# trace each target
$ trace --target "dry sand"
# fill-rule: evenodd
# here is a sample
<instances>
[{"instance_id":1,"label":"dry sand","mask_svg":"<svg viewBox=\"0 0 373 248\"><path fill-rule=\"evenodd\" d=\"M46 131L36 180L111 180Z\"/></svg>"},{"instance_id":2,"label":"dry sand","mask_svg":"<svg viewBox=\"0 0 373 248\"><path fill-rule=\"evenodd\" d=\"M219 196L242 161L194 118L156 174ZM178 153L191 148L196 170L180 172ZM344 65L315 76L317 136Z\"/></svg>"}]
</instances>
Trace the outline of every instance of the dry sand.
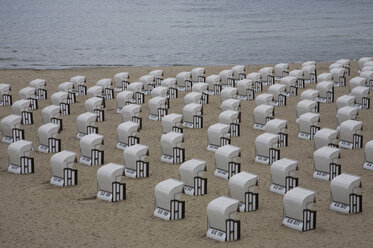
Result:
<instances>
[{"instance_id":1,"label":"dry sand","mask_svg":"<svg viewBox=\"0 0 373 248\"><path fill-rule=\"evenodd\" d=\"M168 178L178 178L179 165L160 162L161 152L160 145L161 123L148 120L148 103L142 105L143 130L139 134L141 144L150 146L150 177L145 179L122 179L127 185L127 200L115 203L111 203L96 199L97 188L96 173L99 166L89 167L78 163L74 165L78 170L79 182L77 186L60 188L49 184L50 176L50 165L49 160L52 154L33 152L35 159L35 173L30 175L15 175L7 172L7 144L0 143L0 186L1 190L0 211L0 247L188 247L291 247L372 247L373 205L373 172L363 170L364 149L352 150L341 149L341 158L342 172L354 174L362 177L363 212L356 215L345 215L329 210L330 198L330 182L312 179L314 142L298 139L295 109L301 92L295 97L288 98L288 106L276 107L275 117L288 120L289 146L281 149L281 158L291 158L299 161L299 170L296 174L299 178L300 186L316 191L317 229L303 233L290 229L282 225L283 209L282 196L269 192L270 166L254 163L255 153L254 139L263 132L252 129L254 101L242 103L242 113L241 136L232 139L232 144L241 147L241 170L257 174L259 178L259 211L247 213L239 213L235 216L241 220L241 240L228 243L222 243L206 238L207 225L206 208L208 203L215 198L228 194L228 181L213 176L214 166L214 153L206 151L207 141L207 128L218 121L220 110L220 97L210 95L210 103L204 107L204 128L197 130L184 128L186 155L186 160L194 158L206 160L208 169L204 176L208 178L208 193L204 196L194 197L183 195L181 199L186 201L186 218L178 221L164 221L153 216L154 206L154 188L157 183ZM112 78L117 72L126 71L130 73L132 82L156 68L123 68L106 68L55 70L0 70L0 83L11 83L12 89L13 101L19 100L18 91L34 79L43 78L47 80L48 97L57 89L57 85L76 75L86 75L87 85L92 87L100 78ZM113 162L123 164L123 152L115 148L117 139L116 127L121 123L121 116L116 113L116 100L109 100L105 109L106 121L98 124L100 134L104 135L105 163ZM64 130L59 136L62 140L62 149L71 150L79 154L79 141L76 137L76 117L84 111L83 104L87 96L80 96L73 106L71 116L63 116ZM33 112L35 123L30 126L24 126L26 139L34 142L34 147L37 148L37 129L41 124L41 109L50 104L49 100L40 101L39 109ZM321 104L321 127L336 128L336 104ZM364 144L373 138L373 109L360 111L360 119L364 125ZM169 113L182 113L184 92L176 99L172 99ZM163 67L165 77L174 77L179 72L192 69L192 67ZM206 67L207 75L215 74L232 66ZM0 107L0 119L11 114L11 107ZM349 92L349 87L335 88L336 98ZM327 72L329 63L318 63L317 67L318 73ZM349 79L357 74L357 63L353 62ZM257 71L264 66L247 66L247 73ZM292 64L290 69L296 69L300 64ZM314 83L305 88L316 88Z\"/></svg>"}]
</instances>

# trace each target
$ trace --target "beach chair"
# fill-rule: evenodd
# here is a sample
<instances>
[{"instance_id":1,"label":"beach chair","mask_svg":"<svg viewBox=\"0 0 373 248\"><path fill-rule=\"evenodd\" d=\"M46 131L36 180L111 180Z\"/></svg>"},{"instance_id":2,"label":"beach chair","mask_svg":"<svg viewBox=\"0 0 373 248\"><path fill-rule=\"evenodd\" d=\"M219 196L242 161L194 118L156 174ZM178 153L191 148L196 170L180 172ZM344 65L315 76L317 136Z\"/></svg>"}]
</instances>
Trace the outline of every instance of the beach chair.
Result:
<instances>
[{"instance_id":1,"label":"beach chair","mask_svg":"<svg viewBox=\"0 0 373 248\"><path fill-rule=\"evenodd\" d=\"M330 197L331 202L330 207L331 210L346 214L350 213L351 214L356 214L362 212L362 195L357 194L359 189L362 185L361 181L361 177L345 173L343 173L331 180L330 189L331 194Z\"/></svg>"},{"instance_id":2,"label":"beach chair","mask_svg":"<svg viewBox=\"0 0 373 248\"><path fill-rule=\"evenodd\" d=\"M337 126L338 126L343 122L347 120L356 120L358 117L358 110L356 107L346 106L341 108L337 111L337 116L336 114L337 120Z\"/></svg>"},{"instance_id":3,"label":"beach chair","mask_svg":"<svg viewBox=\"0 0 373 248\"><path fill-rule=\"evenodd\" d=\"M319 92L319 96L317 99L318 102L325 103L330 103L334 102L334 83L330 81L321 81L323 82L319 82L316 86L316 90Z\"/></svg>"},{"instance_id":4,"label":"beach chair","mask_svg":"<svg viewBox=\"0 0 373 248\"><path fill-rule=\"evenodd\" d=\"M118 125L117 130L118 141L116 147L119 149L123 150L127 147L137 144L139 144L140 140L140 138L136 136L138 131L139 131L139 124L131 121L127 121Z\"/></svg>"},{"instance_id":5,"label":"beach chair","mask_svg":"<svg viewBox=\"0 0 373 248\"><path fill-rule=\"evenodd\" d=\"M311 112L312 113L319 113L319 102L314 101L306 99L298 102L296 106L296 115L297 117L296 122L298 122L298 117L305 113Z\"/></svg>"},{"instance_id":6,"label":"beach chair","mask_svg":"<svg viewBox=\"0 0 373 248\"><path fill-rule=\"evenodd\" d=\"M114 75L114 91L118 92L123 91L125 91L130 83L129 81L130 77L129 73L127 72L121 72Z\"/></svg>"},{"instance_id":7,"label":"beach chair","mask_svg":"<svg viewBox=\"0 0 373 248\"><path fill-rule=\"evenodd\" d=\"M179 170L179 178L184 184L184 193L188 195L194 196L207 194L207 179L202 177L203 176L203 172L207 170L206 167L206 162L202 160L195 159L191 159L191 160L186 161L180 165Z\"/></svg>"},{"instance_id":8,"label":"beach chair","mask_svg":"<svg viewBox=\"0 0 373 248\"><path fill-rule=\"evenodd\" d=\"M105 79L100 79L96 84L96 86L101 86L103 88L102 95L100 96L104 97L105 100L109 100L114 98L115 97L114 92L114 90L110 87L114 84L113 83L111 78L103 78ZM96 95L94 96L98 96L100 95Z\"/></svg>"},{"instance_id":9,"label":"beach chair","mask_svg":"<svg viewBox=\"0 0 373 248\"><path fill-rule=\"evenodd\" d=\"M359 59L358 62L358 72L360 72L360 71L364 66L365 63L369 61L373 61L373 57L363 57Z\"/></svg>"},{"instance_id":10,"label":"beach chair","mask_svg":"<svg viewBox=\"0 0 373 248\"><path fill-rule=\"evenodd\" d=\"M274 105L273 103L274 99L274 95L272 94L267 93L263 93L259 95L258 94L256 98L255 97L255 102L256 106L263 105L261 104L270 105Z\"/></svg>"},{"instance_id":11,"label":"beach chair","mask_svg":"<svg viewBox=\"0 0 373 248\"><path fill-rule=\"evenodd\" d=\"M20 99L22 100L15 101L12 105L12 110L13 114L18 115L22 117L22 122L20 122L24 125L32 125L33 123L33 114L31 111L31 104L30 100Z\"/></svg>"},{"instance_id":12,"label":"beach chair","mask_svg":"<svg viewBox=\"0 0 373 248\"><path fill-rule=\"evenodd\" d=\"M56 92L51 95L51 99L52 105L60 106L61 111L61 115L70 115L70 105L68 99L69 94L66 92L58 91L60 92Z\"/></svg>"},{"instance_id":13,"label":"beach chair","mask_svg":"<svg viewBox=\"0 0 373 248\"><path fill-rule=\"evenodd\" d=\"M192 82L191 72L181 72L176 75L176 85L178 89L178 90L185 91L191 91L193 83Z\"/></svg>"},{"instance_id":14,"label":"beach chair","mask_svg":"<svg viewBox=\"0 0 373 248\"><path fill-rule=\"evenodd\" d=\"M329 181L340 174L341 172L341 165L337 164L337 161L340 157L340 152L339 148L332 147L328 146L323 146L315 151L313 155L314 161L314 169L313 178Z\"/></svg>"},{"instance_id":15,"label":"beach chair","mask_svg":"<svg viewBox=\"0 0 373 248\"><path fill-rule=\"evenodd\" d=\"M104 136L98 134L92 133L86 135L80 139L80 157L79 162L88 166L101 165L104 163L104 152L103 150L99 150L102 144L103 146L104 142Z\"/></svg>"},{"instance_id":16,"label":"beach chair","mask_svg":"<svg viewBox=\"0 0 373 248\"><path fill-rule=\"evenodd\" d=\"M230 98L232 99L228 99L221 103L220 108L221 106L221 111L230 110L236 111L240 112L241 110L241 101L238 99L234 99Z\"/></svg>"},{"instance_id":17,"label":"beach chair","mask_svg":"<svg viewBox=\"0 0 373 248\"><path fill-rule=\"evenodd\" d=\"M12 104L12 96L10 94L11 88L10 84L5 84L1 83L0 86L0 106L11 106Z\"/></svg>"},{"instance_id":18,"label":"beach chair","mask_svg":"<svg viewBox=\"0 0 373 248\"><path fill-rule=\"evenodd\" d=\"M337 87L342 87L346 86L346 72L345 68L341 67L343 68L334 68L330 70L330 73L332 73L332 81L334 82L334 86Z\"/></svg>"},{"instance_id":19,"label":"beach chair","mask_svg":"<svg viewBox=\"0 0 373 248\"><path fill-rule=\"evenodd\" d=\"M370 90L373 90L373 70L365 70L360 73L360 77L362 77L366 79L366 84L365 86L369 87Z\"/></svg>"},{"instance_id":20,"label":"beach chair","mask_svg":"<svg viewBox=\"0 0 373 248\"><path fill-rule=\"evenodd\" d=\"M124 166L117 164L113 163L109 163L100 167L97 171L97 189L98 187L97 199L99 199L111 202L115 202L126 199L126 183L120 183L123 174Z\"/></svg>"},{"instance_id":21,"label":"beach chair","mask_svg":"<svg viewBox=\"0 0 373 248\"><path fill-rule=\"evenodd\" d=\"M265 124L269 121L274 118L274 106L270 105L262 104L258 106L253 110L254 118L254 123L253 128L259 130L264 130Z\"/></svg>"},{"instance_id":22,"label":"beach chair","mask_svg":"<svg viewBox=\"0 0 373 248\"><path fill-rule=\"evenodd\" d=\"M183 126L194 129L198 129L203 128L203 119L202 115L203 113L202 104L191 103L189 104L184 106L183 109L183 115L184 117L183 122Z\"/></svg>"},{"instance_id":23,"label":"beach chair","mask_svg":"<svg viewBox=\"0 0 373 248\"><path fill-rule=\"evenodd\" d=\"M97 120L97 115L93 113L89 112L85 112L87 113L80 114L77 118L77 138L80 139L86 135L93 133L99 134L98 133L98 126L97 128L94 124Z\"/></svg>"},{"instance_id":24,"label":"beach chair","mask_svg":"<svg viewBox=\"0 0 373 248\"><path fill-rule=\"evenodd\" d=\"M300 88L304 87L305 82L304 77L304 71L301 69L295 69L297 70L293 70L289 72L289 76L295 77L297 80L297 84L299 87Z\"/></svg>"},{"instance_id":25,"label":"beach chair","mask_svg":"<svg viewBox=\"0 0 373 248\"><path fill-rule=\"evenodd\" d=\"M368 95L369 95L369 88L364 86L357 86L350 91L350 95L355 97L355 102L354 107L356 107L360 109L369 109L370 107L370 99Z\"/></svg>"},{"instance_id":26,"label":"beach chair","mask_svg":"<svg viewBox=\"0 0 373 248\"><path fill-rule=\"evenodd\" d=\"M306 99L314 101L317 101L317 99L319 96L319 91L317 90L312 89L308 89L306 90L305 90L301 93L300 100L304 100Z\"/></svg>"},{"instance_id":27,"label":"beach chair","mask_svg":"<svg viewBox=\"0 0 373 248\"><path fill-rule=\"evenodd\" d=\"M323 128L321 129L315 133L314 138L314 149L316 150L322 147L327 146L338 148L338 141L339 135L338 130L327 128Z\"/></svg>"},{"instance_id":28,"label":"beach chair","mask_svg":"<svg viewBox=\"0 0 373 248\"><path fill-rule=\"evenodd\" d=\"M212 125L208 128L208 141L207 150L210 151L215 152L218 148L231 143L230 136L230 126L226 124L221 123L217 123Z\"/></svg>"},{"instance_id":29,"label":"beach chair","mask_svg":"<svg viewBox=\"0 0 373 248\"><path fill-rule=\"evenodd\" d=\"M97 120L95 121L102 122L105 120L104 109L103 109L105 106L105 102L104 98L98 97L94 97L87 99L84 103L85 111L88 112L95 113L97 116Z\"/></svg>"},{"instance_id":30,"label":"beach chair","mask_svg":"<svg viewBox=\"0 0 373 248\"><path fill-rule=\"evenodd\" d=\"M365 86L367 83L367 79L364 77L356 76L358 77L354 77L350 79L349 83L350 93L352 89L358 86Z\"/></svg>"},{"instance_id":31,"label":"beach chair","mask_svg":"<svg viewBox=\"0 0 373 248\"><path fill-rule=\"evenodd\" d=\"M230 197L239 201L239 209L238 207L239 212L247 212L256 211L259 206L259 194L253 192L258 184L258 176L247 172L241 172L229 178L229 197Z\"/></svg>"},{"instance_id":32,"label":"beach chair","mask_svg":"<svg viewBox=\"0 0 373 248\"><path fill-rule=\"evenodd\" d=\"M234 80L238 81L243 79L246 78L246 73L245 75L246 70L244 65L237 65L232 67L233 75L232 75Z\"/></svg>"},{"instance_id":33,"label":"beach chair","mask_svg":"<svg viewBox=\"0 0 373 248\"><path fill-rule=\"evenodd\" d=\"M315 201L316 192L306 189L300 187L296 187L285 194L283 198L283 224L288 227L300 231L307 231L312 230L316 228L316 211L312 210L312 206Z\"/></svg>"},{"instance_id":34,"label":"beach chair","mask_svg":"<svg viewBox=\"0 0 373 248\"><path fill-rule=\"evenodd\" d=\"M42 116L43 124L50 123L50 122L56 124L60 126L60 131L64 130L63 129L63 122L61 116L61 110L60 106L54 105L50 105L42 109L41 114L42 112Z\"/></svg>"},{"instance_id":35,"label":"beach chair","mask_svg":"<svg viewBox=\"0 0 373 248\"><path fill-rule=\"evenodd\" d=\"M87 88L85 84L86 84L86 77L81 75L78 75L73 77L68 81L73 82L74 86L74 90L76 93L76 95L86 95L87 93Z\"/></svg>"},{"instance_id":36,"label":"beach chair","mask_svg":"<svg viewBox=\"0 0 373 248\"><path fill-rule=\"evenodd\" d=\"M127 91L131 91L134 92L135 100L133 103L141 104L145 102L145 87L143 82L133 82L127 86Z\"/></svg>"},{"instance_id":37,"label":"beach chair","mask_svg":"<svg viewBox=\"0 0 373 248\"><path fill-rule=\"evenodd\" d=\"M77 162L77 158L76 153L70 151L64 150L53 155L50 159L51 171L51 175L50 184L58 186L72 186L78 184L78 172L75 168L74 170L73 167L74 162Z\"/></svg>"},{"instance_id":38,"label":"beach chair","mask_svg":"<svg viewBox=\"0 0 373 248\"><path fill-rule=\"evenodd\" d=\"M228 99L233 99L237 98L237 88L232 87L228 86L226 87L221 90L221 95L220 93L221 98L221 102L223 102Z\"/></svg>"},{"instance_id":39,"label":"beach chair","mask_svg":"<svg viewBox=\"0 0 373 248\"><path fill-rule=\"evenodd\" d=\"M125 107L127 105L132 104L136 102L134 97L135 93L132 91L122 91L118 93L116 98L117 108L117 113L120 113L124 106Z\"/></svg>"},{"instance_id":40,"label":"beach chair","mask_svg":"<svg viewBox=\"0 0 373 248\"><path fill-rule=\"evenodd\" d=\"M125 176L133 178L144 178L149 177L149 162L147 162L149 154L149 147L144 145L138 144L136 144L125 148L123 153L124 157L124 167L125 165L124 174Z\"/></svg>"},{"instance_id":41,"label":"beach chair","mask_svg":"<svg viewBox=\"0 0 373 248\"><path fill-rule=\"evenodd\" d=\"M350 60L348 59L340 59L335 62L338 64L342 64L343 68L345 68L347 76L348 75L350 75Z\"/></svg>"},{"instance_id":42,"label":"beach chair","mask_svg":"<svg viewBox=\"0 0 373 248\"><path fill-rule=\"evenodd\" d=\"M8 147L8 171L15 174L29 174L34 173L34 158L30 156L31 152L33 149L33 143L30 141L23 140L19 140L10 144Z\"/></svg>"},{"instance_id":43,"label":"beach chair","mask_svg":"<svg viewBox=\"0 0 373 248\"><path fill-rule=\"evenodd\" d=\"M169 90L169 98L171 99L178 98L178 90L176 82L176 78L166 78L161 82L161 86L167 87Z\"/></svg>"},{"instance_id":44,"label":"beach chair","mask_svg":"<svg viewBox=\"0 0 373 248\"><path fill-rule=\"evenodd\" d=\"M205 74L205 68L199 67L192 69L191 72L191 79L193 83L204 82L205 82L206 79Z\"/></svg>"},{"instance_id":45,"label":"beach chair","mask_svg":"<svg viewBox=\"0 0 373 248\"><path fill-rule=\"evenodd\" d=\"M267 133L270 133L278 135L278 147L284 147L288 146L288 134L286 133L287 127L287 121L285 120L274 118L276 119L272 119L267 122L264 127L264 131Z\"/></svg>"},{"instance_id":46,"label":"beach chair","mask_svg":"<svg viewBox=\"0 0 373 248\"><path fill-rule=\"evenodd\" d=\"M150 71L149 74L149 75L154 77L155 86L157 87L157 86L161 85L162 81L163 81L163 77L164 75L163 70L161 70L157 69L157 70Z\"/></svg>"},{"instance_id":47,"label":"beach chair","mask_svg":"<svg viewBox=\"0 0 373 248\"><path fill-rule=\"evenodd\" d=\"M219 75L221 83L222 89L224 89L226 87L235 87L235 80L233 78L233 70L231 70L227 69L220 72Z\"/></svg>"},{"instance_id":48,"label":"beach chair","mask_svg":"<svg viewBox=\"0 0 373 248\"><path fill-rule=\"evenodd\" d=\"M270 86L274 84L273 67L264 67L259 70L260 78L261 83L266 86Z\"/></svg>"},{"instance_id":49,"label":"beach chair","mask_svg":"<svg viewBox=\"0 0 373 248\"><path fill-rule=\"evenodd\" d=\"M38 129L38 150L39 152L48 153L56 153L61 151L61 139L57 139L57 136L60 131L60 127L58 124L50 123L49 123L41 125Z\"/></svg>"},{"instance_id":50,"label":"beach chair","mask_svg":"<svg viewBox=\"0 0 373 248\"><path fill-rule=\"evenodd\" d=\"M337 111L341 108L346 106L350 106L350 107L354 106L355 102L355 100L356 100L354 96L348 95L343 95L341 96L336 99L336 103Z\"/></svg>"},{"instance_id":51,"label":"beach chair","mask_svg":"<svg viewBox=\"0 0 373 248\"><path fill-rule=\"evenodd\" d=\"M313 140L314 138L314 134L321 128L317 125L320 121L320 114L308 112L303 114L299 116L298 121L298 138L309 140Z\"/></svg>"},{"instance_id":52,"label":"beach chair","mask_svg":"<svg viewBox=\"0 0 373 248\"><path fill-rule=\"evenodd\" d=\"M166 98L169 98L169 89L167 87L163 86L158 86L152 90L151 93L151 97L153 98L158 96Z\"/></svg>"},{"instance_id":53,"label":"beach chair","mask_svg":"<svg viewBox=\"0 0 373 248\"><path fill-rule=\"evenodd\" d=\"M36 88L32 87L25 87L19 91L19 98L22 100L29 100L30 102L30 109L33 110L37 110L38 108L38 103L37 92Z\"/></svg>"},{"instance_id":54,"label":"beach chair","mask_svg":"<svg viewBox=\"0 0 373 248\"><path fill-rule=\"evenodd\" d=\"M301 65L302 68L306 66L310 66L311 65L316 66L316 61L305 61L307 62L303 62Z\"/></svg>"},{"instance_id":55,"label":"beach chair","mask_svg":"<svg viewBox=\"0 0 373 248\"><path fill-rule=\"evenodd\" d=\"M158 96L151 98L148 103L149 109L149 119L155 121L161 121L164 116L168 114L169 102L170 101L166 98Z\"/></svg>"},{"instance_id":56,"label":"beach chair","mask_svg":"<svg viewBox=\"0 0 373 248\"><path fill-rule=\"evenodd\" d=\"M46 80L44 79L34 79L36 80L32 80L29 84L29 86L36 89L36 98L42 100L48 99L47 98L47 90L45 89L46 85Z\"/></svg>"},{"instance_id":57,"label":"beach chair","mask_svg":"<svg viewBox=\"0 0 373 248\"><path fill-rule=\"evenodd\" d=\"M104 87L100 85L96 85L96 86L89 87L87 90L87 94L88 98L97 97L103 97L104 99L105 92Z\"/></svg>"},{"instance_id":58,"label":"beach chair","mask_svg":"<svg viewBox=\"0 0 373 248\"><path fill-rule=\"evenodd\" d=\"M347 149L358 149L362 148L363 138L363 137L360 133L362 129L362 124L364 124L360 121L352 120L347 120L343 122L342 122L339 127L340 138L339 147L341 147Z\"/></svg>"},{"instance_id":59,"label":"beach chair","mask_svg":"<svg viewBox=\"0 0 373 248\"><path fill-rule=\"evenodd\" d=\"M271 166L270 173L270 190L271 192L283 195L292 189L297 187L299 183L298 178L294 176L295 173L298 169L298 161L286 158L275 161Z\"/></svg>"},{"instance_id":60,"label":"beach chair","mask_svg":"<svg viewBox=\"0 0 373 248\"><path fill-rule=\"evenodd\" d=\"M208 104L209 102L209 94L206 93L208 88L208 84L207 83L203 83L199 82L198 83L194 83L192 87L192 92L198 93L202 94L201 102L204 104Z\"/></svg>"},{"instance_id":61,"label":"beach chair","mask_svg":"<svg viewBox=\"0 0 373 248\"><path fill-rule=\"evenodd\" d=\"M284 77L288 76L289 72L289 64L287 63L279 63L274 66L274 70L275 80L279 80Z\"/></svg>"},{"instance_id":62,"label":"beach chair","mask_svg":"<svg viewBox=\"0 0 373 248\"><path fill-rule=\"evenodd\" d=\"M220 92L222 88L220 76L218 75L211 75L206 78L206 82L208 86L206 93L210 95L220 95Z\"/></svg>"},{"instance_id":63,"label":"beach chair","mask_svg":"<svg viewBox=\"0 0 373 248\"><path fill-rule=\"evenodd\" d=\"M223 124L229 125L230 129L229 131L230 135L230 137L236 137L240 136L240 128L241 116L240 112L231 110L225 110L219 114L219 122Z\"/></svg>"},{"instance_id":64,"label":"beach chair","mask_svg":"<svg viewBox=\"0 0 373 248\"><path fill-rule=\"evenodd\" d=\"M162 134L164 134L168 133L172 131L174 132L183 133L182 122L183 124L183 115L174 113L172 113L167 115L162 118Z\"/></svg>"},{"instance_id":65,"label":"beach chair","mask_svg":"<svg viewBox=\"0 0 373 248\"><path fill-rule=\"evenodd\" d=\"M259 72L252 72L254 73L249 73L246 77L246 79L251 80L253 82L255 90L255 92L259 92L263 91L263 85L261 75Z\"/></svg>"},{"instance_id":66,"label":"beach chair","mask_svg":"<svg viewBox=\"0 0 373 248\"><path fill-rule=\"evenodd\" d=\"M317 83L317 79L316 66L314 65L310 65L302 67L303 77L304 83Z\"/></svg>"},{"instance_id":67,"label":"beach chair","mask_svg":"<svg viewBox=\"0 0 373 248\"><path fill-rule=\"evenodd\" d=\"M285 106L287 97L285 92L286 88L286 86L282 84L273 84L275 85L271 85L268 89L268 93L273 95L273 98L272 105L277 106Z\"/></svg>"},{"instance_id":68,"label":"beach chair","mask_svg":"<svg viewBox=\"0 0 373 248\"><path fill-rule=\"evenodd\" d=\"M194 92L189 92L191 93L187 93L184 97L184 105L186 105L192 103L200 104L204 104L203 98L203 94L202 93Z\"/></svg>"},{"instance_id":69,"label":"beach chair","mask_svg":"<svg viewBox=\"0 0 373 248\"><path fill-rule=\"evenodd\" d=\"M255 152L256 156L255 158L255 162L263 164L272 164L279 159L280 159L280 151L278 147L279 138L277 134L268 133L264 133L256 137L255 142Z\"/></svg>"},{"instance_id":70,"label":"beach chair","mask_svg":"<svg viewBox=\"0 0 373 248\"><path fill-rule=\"evenodd\" d=\"M364 159L364 163L363 167L364 169L373 170L373 140L372 140L368 142L367 142L365 146Z\"/></svg>"},{"instance_id":71,"label":"beach chair","mask_svg":"<svg viewBox=\"0 0 373 248\"><path fill-rule=\"evenodd\" d=\"M223 196L222 196L211 201L207 206L207 224L208 228L206 236L209 238L222 242L231 241L240 239L240 230L241 226L240 224L240 220L234 220L235 214L238 210L240 202L238 200Z\"/></svg>"},{"instance_id":72,"label":"beach chair","mask_svg":"<svg viewBox=\"0 0 373 248\"><path fill-rule=\"evenodd\" d=\"M228 179L230 178L241 171L241 164L237 160L241 157L240 148L236 146L230 145L226 145L221 147L220 147L216 150L215 155L215 168L214 175L218 177L220 177L224 179Z\"/></svg>"},{"instance_id":73,"label":"beach chair","mask_svg":"<svg viewBox=\"0 0 373 248\"><path fill-rule=\"evenodd\" d=\"M123 107L120 113L122 117L122 122L131 121L135 122L139 124L140 130L142 129L142 118L138 117L140 116L141 109L141 105L134 104L130 104Z\"/></svg>"},{"instance_id":74,"label":"beach chair","mask_svg":"<svg viewBox=\"0 0 373 248\"><path fill-rule=\"evenodd\" d=\"M18 115L11 114L1 119L0 123L2 134L2 142L9 144L20 140L24 140L25 139L24 130L20 128L21 123L22 121L22 117Z\"/></svg>"},{"instance_id":75,"label":"beach chair","mask_svg":"<svg viewBox=\"0 0 373 248\"><path fill-rule=\"evenodd\" d=\"M161 159L162 162L171 163L183 163L185 160L185 148L182 148L181 145L184 141L183 135L182 133L174 132L172 131L165 134L162 134L160 139L161 147L162 154Z\"/></svg>"},{"instance_id":76,"label":"beach chair","mask_svg":"<svg viewBox=\"0 0 373 248\"><path fill-rule=\"evenodd\" d=\"M237 98L241 100L248 100L250 101L255 99L255 90L254 85L252 80L247 79L243 79L238 81L237 81L236 85L237 89Z\"/></svg>"},{"instance_id":77,"label":"beach chair","mask_svg":"<svg viewBox=\"0 0 373 248\"><path fill-rule=\"evenodd\" d=\"M296 77L291 76L287 76L282 78L281 77L280 84L285 85L285 91L283 94L289 97L292 96L296 96L298 93L298 89L304 88L304 85L298 85L298 81Z\"/></svg>"},{"instance_id":78,"label":"beach chair","mask_svg":"<svg viewBox=\"0 0 373 248\"><path fill-rule=\"evenodd\" d=\"M324 72L326 73L322 73L317 76L317 82L328 81L332 81L333 79L333 74L329 72Z\"/></svg>"},{"instance_id":79,"label":"beach chair","mask_svg":"<svg viewBox=\"0 0 373 248\"><path fill-rule=\"evenodd\" d=\"M145 95L150 95L152 90L156 87L155 76L151 75L145 75L139 78L139 82L142 82L144 85L144 91Z\"/></svg>"},{"instance_id":80,"label":"beach chair","mask_svg":"<svg viewBox=\"0 0 373 248\"><path fill-rule=\"evenodd\" d=\"M71 82L65 82L58 85L58 91L60 91L68 93L67 102L68 104L75 103L76 101L76 93L74 89L74 84Z\"/></svg>"},{"instance_id":81,"label":"beach chair","mask_svg":"<svg viewBox=\"0 0 373 248\"><path fill-rule=\"evenodd\" d=\"M185 218L185 201L181 201L180 197L183 192L184 187L184 183L180 181L171 178L161 182L156 185L154 190L155 198L155 205L154 216L166 220L177 220Z\"/></svg>"}]
</instances>

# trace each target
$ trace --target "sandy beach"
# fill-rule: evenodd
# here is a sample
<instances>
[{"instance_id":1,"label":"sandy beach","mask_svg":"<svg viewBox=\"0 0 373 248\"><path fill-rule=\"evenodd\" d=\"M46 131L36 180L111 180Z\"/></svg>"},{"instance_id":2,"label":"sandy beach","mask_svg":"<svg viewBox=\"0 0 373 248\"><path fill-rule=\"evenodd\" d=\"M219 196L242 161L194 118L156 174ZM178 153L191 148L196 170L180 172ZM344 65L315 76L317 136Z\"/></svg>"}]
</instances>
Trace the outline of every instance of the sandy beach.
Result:
<instances>
[{"instance_id":1,"label":"sandy beach","mask_svg":"<svg viewBox=\"0 0 373 248\"><path fill-rule=\"evenodd\" d=\"M49 160L52 155L35 151L31 153L35 160L35 173L28 175L15 175L7 171L8 163L7 144L0 142L0 247L7 247L198 247L371 247L373 240L371 232L373 224L373 172L363 169L364 149L352 150L341 149L340 163L344 172L362 177L363 212L355 215L345 215L330 210L330 182L313 179L313 162L314 142L297 138L296 107L301 92L310 88L315 88L317 84L306 84L306 88L299 91L297 96L288 98L286 106L275 108L275 118L288 120L289 147L281 148L281 158L298 159L299 169L296 173L301 187L316 191L317 226L315 230L302 233L288 228L282 225L283 211L282 196L269 192L270 180L270 166L255 163L255 138L263 132L253 129L253 111L256 101L242 101L241 114L241 136L232 138L232 144L241 147L241 170L258 175L259 181L259 209L255 212L237 213L236 218L241 220L241 240L227 243L220 243L206 237L207 225L206 207L210 201L220 196L228 196L228 181L214 176L214 153L207 151L207 130L210 125L217 123L220 111L220 96L210 96L208 104L204 106L203 128L195 130L184 128L186 160L194 158L205 160L207 164L207 171L203 174L208 180L208 193L203 196L182 196L186 206L185 219L176 221L164 221L153 216L154 206L154 188L157 183L169 178L179 179L179 165L161 162L160 138L161 134L161 123L149 120L148 103L150 96L146 96L146 101L142 106L143 129L139 133L140 143L150 147L150 177L143 179L121 178L127 184L127 200L113 203L96 199L97 189L96 171L100 166L89 167L79 163L73 166L78 170L79 184L71 187L58 187L50 184L50 164ZM104 78L113 78L117 72L129 72L131 83L155 69L164 69L164 78L175 77L177 73L192 70L196 66L158 67L79 68L62 70L0 70L0 83L11 83L13 102L19 99L18 91L27 86L31 80L38 78L46 79L47 83L48 97L57 90L59 84L69 80L72 76L83 75L87 77L87 87L95 85L98 80ZM117 137L117 127L121 122L121 116L116 113L116 99L106 101L105 121L97 124L100 134L104 135L105 164L110 162L124 164L123 151L116 149ZM62 149L75 152L80 155L79 141L76 137L76 117L85 112L84 105L87 96L79 96L76 103L71 106L71 115L63 116L64 130L59 134L62 144ZM25 126L25 139L33 142L36 150L38 141L37 130L42 123L41 109L51 104L50 98L39 101L39 109L34 111L34 125ZM320 127L336 128L336 103L320 104ZM364 144L373 139L373 109L359 110L359 118L363 123ZM179 92L179 98L170 100L169 113L182 113L185 92ZM224 69L231 69L232 65L225 66L206 66L206 75L217 74ZM335 88L335 99L342 95L349 94L349 86ZM317 74L329 71L328 67L331 62L317 63ZM12 113L11 107L0 107L0 120ZM351 74L347 79L357 76L357 61L351 61ZM266 65L246 66L246 73L255 72ZM300 67L300 64L290 64L290 70ZM264 87L263 92L266 92L268 87Z\"/></svg>"}]
</instances>

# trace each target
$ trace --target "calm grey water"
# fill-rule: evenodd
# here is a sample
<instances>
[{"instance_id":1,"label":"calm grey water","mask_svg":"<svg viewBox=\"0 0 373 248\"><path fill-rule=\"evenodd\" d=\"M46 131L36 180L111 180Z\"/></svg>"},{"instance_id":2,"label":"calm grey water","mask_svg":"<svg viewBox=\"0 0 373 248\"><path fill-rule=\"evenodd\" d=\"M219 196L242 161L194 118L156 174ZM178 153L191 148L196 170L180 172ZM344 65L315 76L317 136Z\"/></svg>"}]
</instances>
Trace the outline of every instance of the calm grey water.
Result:
<instances>
[{"instance_id":1,"label":"calm grey water","mask_svg":"<svg viewBox=\"0 0 373 248\"><path fill-rule=\"evenodd\" d=\"M331 61L341 58L356 58L368 55L373 56L373 0L257 0L137 0L8 0L0 0L0 68L67 68L65 67L131 65L136 66L256 64L305 61L306 60Z\"/></svg>"}]
</instances>

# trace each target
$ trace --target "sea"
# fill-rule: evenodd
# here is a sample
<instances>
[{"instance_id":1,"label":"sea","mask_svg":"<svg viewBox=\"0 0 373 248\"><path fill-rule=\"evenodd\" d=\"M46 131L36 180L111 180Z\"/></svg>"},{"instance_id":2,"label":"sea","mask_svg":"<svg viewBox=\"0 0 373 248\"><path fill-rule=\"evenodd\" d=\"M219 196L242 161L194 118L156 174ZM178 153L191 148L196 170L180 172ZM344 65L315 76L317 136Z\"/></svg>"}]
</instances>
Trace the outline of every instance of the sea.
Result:
<instances>
[{"instance_id":1,"label":"sea","mask_svg":"<svg viewBox=\"0 0 373 248\"><path fill-rule=\"evenodd\" d=\"M198 65L269 64L284 62L298 62L310 60L323 61L334 61L341 58L355 59L365 56L373 56L373 0L131 0L0 0L0 68L15 69L25 68L38 69L51 69L83 67L147 66Z\"/></svg>"}]
</instances>

